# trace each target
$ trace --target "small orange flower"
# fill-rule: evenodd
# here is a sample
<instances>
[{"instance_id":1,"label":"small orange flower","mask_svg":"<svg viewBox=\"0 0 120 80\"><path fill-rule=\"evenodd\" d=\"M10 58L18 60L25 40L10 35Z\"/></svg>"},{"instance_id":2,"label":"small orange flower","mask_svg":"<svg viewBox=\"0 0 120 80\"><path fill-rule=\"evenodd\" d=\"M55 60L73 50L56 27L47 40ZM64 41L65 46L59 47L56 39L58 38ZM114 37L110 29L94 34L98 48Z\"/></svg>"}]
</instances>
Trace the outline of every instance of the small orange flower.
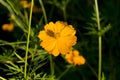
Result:
<instances>
[{"instance_id":1,"label":"small orange flower","mask_svg":"<svg viewBox=\"0 0 120 80\"><path fill-rule=\"evenodd\" d=\"M14 24L13 23L9 23L7 24L3 24L2 26L2 30L11 32L11 30L12 32L14 28Z\"/></svg>"},{"instance_id":2,"label":"small orange flower","mask_svg":"<svg viewBox=\"0 0 120 80\"><path fill-rule=\"evenodd\" d=\"M30 8L31 4L32 3L25 0L21 0L23 1L20 1L20 5L21 5L25 8Z\"/></svg>"},{"instance_id":3,"label":"small orange flower","mask_svg":"<svg viewBox=\"0 0 120 80\"><path fill-rule=\"evenodd\" d=\"M34 5L33 8L33 12L36 13L42 12L42 9L41 8Z\"/></svg>"},{"instance_id":4,"label":"small orange flower","mask_svg":"<svg viewBox=\"0 0 120 80\"><path fill-rule=\"evenodd\" d=\"M27 0L24 0L20 1L20 6L21 4L24 8L28 8L28 10L30 10L31 4L32 3L27 1ZM42 9L41 8L34 5L33 8L33 12L36 13L42 12Z\"/></svg>"},{"instance_id":5,"label":"small orange flower","mask_svg":"<svg viewBox=\"0 0 120 80\"><path fill-rule=\"evenodd\" d=\"M57 56L61 53L62 54L64 54L70 51L73 45L77 44L76 43L77 38L76 38L75 34L76 32L72 26L73 25L67 25L69 24L59 21L58 21L54 23L52 22L51 22L45 25L44 29L46 29L41 31L40 30L38 37L38 38L42 40L41 44L39 45L41 46L47 51L51 54L55 55L53 56Z\"/></svg>"},{"instance_id":6,"label":"small orange flower","mask_svg":"<svg viewBox=\"0 0 120 80\"><path fill-rule=\"evenodd\" d=\"M85 64L85 58L82 56L78 54L80 53L76 50L72 51L71 51L65 55L65 57L68 62L68 63L72 64L72 63L76 65L80 65Z\"/></svg>"}]
</instances>

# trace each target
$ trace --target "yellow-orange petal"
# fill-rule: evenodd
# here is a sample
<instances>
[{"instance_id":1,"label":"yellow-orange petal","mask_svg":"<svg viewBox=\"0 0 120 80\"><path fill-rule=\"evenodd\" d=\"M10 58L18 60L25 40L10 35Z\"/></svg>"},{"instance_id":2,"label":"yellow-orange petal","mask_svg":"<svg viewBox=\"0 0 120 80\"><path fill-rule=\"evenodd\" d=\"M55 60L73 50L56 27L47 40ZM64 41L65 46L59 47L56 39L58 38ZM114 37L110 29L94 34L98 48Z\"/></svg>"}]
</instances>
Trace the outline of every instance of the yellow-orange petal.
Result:
<instances>
[{"instance_id":1,"label":"yellow-orange petal","mask_svg":"<svg viewBox=\"0 0 120 80\"><path fill-rule=\"evenodd\" d=\"M54 30L55 26L55 24L53 22L49 22L49 23L45 25L44 30L45 28L45 31L49 30L53 32L54 32L55 28Z\"/></svg>"},{"instance_id":2,"label":"yellow-orange petal","mask_svg":"<svg viewBox=\"0 0 120 80\"><path fill-rule=\"evenodd\" d=\"M58 56L60 53L57 47L57 44L52 51L51 54L55 55L53 56Z\"/></svg>"},{"instance_id":3,"label":"yellow-orange petal","mask_svg":"<svg viewBox=\"0 0 120 80\"><path fill-rule=\"evenodd\" d=\"M66 40L65 42L65 38L60 38L58 39L57 40L57 45L59 50L61 54L65 54L65 53L69 52L72 46L68 46Z\"/></svg>"},{"instance_id":4,"label":"yellow-orange petal","mask_svg":"<svg viewBox=\"0 0 120 80\"><path fill-rule=\"evenodd\" d=\"M73 53L74 56L79 56L79 51L78 50L74 50Z\"/></svg>"},{"instance_id":5,"label":"yellow-orange petal","mask_svg":"<svg viewBox=\"0 0 120 80\"><path fill-rule=\"evenodd\" d=\"M45 31L43 30L39 32L38 37L39 39L43 40L47 40L51 39L51 37L47 35Z\"/></svg>"},{"instance_id":6,"label":"yellow-orange petal","mask_svg":"<svg viewBox=\"0 0 120 80\"><path fill-rule=\"evenodd\" d=\"M66 26L61 32L61 36L63 37L68 36L74 36L76 32L73 27L69 25L70 26Z\"/></svg>"},{"instance_id":7,"label":"yellow-orange petal","mask_svg":"<svg viewBox=\"0 0 120 80\"><path fill-rule=\"evenodd\" d=\"M73 62L73 57L72 53L68 53L70 54L66 54L65 57L65 58L68 62L68 63L72 64Z\"/></svg>"},{"instance_id":8,"label":"yellow-orange petal","mask_svg":"<svg viewBox=\"0 0 120 80\"><path fill-rule=\"evenodd\" d=\"M42 42L41 43L40 45L47 51L50 53L51 53L54 48L56 44L56 41L53 39L49 39L51 40L46 40Z\"/></svg>"},{"instance_id":9,"label":"yellow-orange petal","mask_svg":"<svg viewBox=\"0 0 120 80\"><path fill-rule=\"evenodd\" d=\"M65 27L65 23L61 21L57 21L55 24L55 27L54 32L56 33L60 33L63 29Z\"/></svg>"},{"instance_id":10,"label":"yellow-orange petal","mask_svg":"<svg viewBox=\"0 0 120 80\"><path fill-rule=\"evenodd\" d=\"M82 56L77 56L73 58L73 61L75 65L81 65L85 64L85 58Z\"/></svg>"},{"instance_id":11,"label":"yellow-orange petal","mask_svg":"<svg viewBox=\"0 0 120 80\"><path fill-rule=\"evenodd\" d=\"M63 37L65 42L66 42L66 45L70 47L76 44L77 38L76 36L65 36L67 37Z\"/></svg>"}]
</instances>

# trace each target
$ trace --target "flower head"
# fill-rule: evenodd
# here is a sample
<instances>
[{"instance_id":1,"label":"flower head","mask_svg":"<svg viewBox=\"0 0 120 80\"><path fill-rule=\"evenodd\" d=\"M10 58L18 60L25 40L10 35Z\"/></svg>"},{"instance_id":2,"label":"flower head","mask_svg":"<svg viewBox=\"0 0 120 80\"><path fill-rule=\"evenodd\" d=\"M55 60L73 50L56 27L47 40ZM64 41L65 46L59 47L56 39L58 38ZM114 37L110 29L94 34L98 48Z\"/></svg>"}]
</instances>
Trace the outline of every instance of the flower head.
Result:
<instances>
[{"instance_id":1,"label":"flower head","mask_svg":"<svg viewBox=\"0 0 120 80\"><path fill-rule=\"evenodd\" d=\"M77 44L76 43L77 38L76 38L75 34L76 32L72 26L73 25L68 25L68 24L61 21L58 21L54 23L52 22L51 22L45 25L44 30L40 31L38 37L38 38L42 40L41 44L39 45L41 46L47 51L51 54L55 55L53 56L57 56L61 53L62 54L64 54L70 51L73 45Z\"/></svg>"},{"instance_id":2,"label":"flower head","mask_svg":"<svg viewBox=\"0 0 120 80\"><path fill-rule=\"evenodd\" d=\"M72 51L71 51L66 54L65 57L68 62L68 63L72 64L79 65L85 64L85 58L82 56L78 54L80 53L76 50Z\"/></svg>"},{"instance_id":3,"label":"flower head","mask_svg":"<svg viewBox=\"0 0 120 80\"><path fill-rule=\"evenodd\" d=\"M7 24L3 24L2 26L2 30L10 32L14 29L14 24L13 23L9 23Z\"/></svg>"},{"instance_id":4,"label":"flower head","mask_svg":"<svg viewBox=\"0 0 120 80\"><path fill-rule=\"evenodd\" d=\"M21 5L25 8L30 8L31 4L32 3L25 0L21 0L23 1L20 1L20 5Z\"/></svg>"}]
</instances>

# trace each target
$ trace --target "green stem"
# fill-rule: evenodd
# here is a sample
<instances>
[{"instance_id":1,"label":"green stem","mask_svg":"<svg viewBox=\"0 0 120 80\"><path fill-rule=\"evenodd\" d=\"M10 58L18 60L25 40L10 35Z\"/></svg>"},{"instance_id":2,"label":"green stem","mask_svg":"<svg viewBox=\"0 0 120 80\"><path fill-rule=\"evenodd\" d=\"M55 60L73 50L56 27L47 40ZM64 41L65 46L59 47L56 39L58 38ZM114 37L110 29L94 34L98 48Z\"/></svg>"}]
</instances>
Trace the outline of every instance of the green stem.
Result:
<instances>
[{"instance_id":1,"label":"green stem","mask_svg":"<svg viewBox=\"0 0 120 80\"><path fill-rule=\"evenodd\" d=\"M52 55L50 55L50 66L51 76L52 80L54 80L54 76L53 78L54 74L54 66L53 62Z\"/></svg>"},{"instance_id":2,"label":"green stem","mask_svg":"<svg viewBox=\"0 0 120 80\"><path fill-rule=\"evenodd\" d=\"M99 51L99 64L98 67L99 65L98 74L98 80L101 80L101 72L102 60L102 39L101 35L98 35L98 39L99 47L98 45ZM97 19L98 31L100 31L101 30L100 23L99 13L97 0L95 0L95 4L96 12Z\"/></svg>"},{"instance_id":3,"label":"green stem","mask_svg":"<svg viewBox=\"0 0 120 80\"><path fill-rule=\"evenodd\" d=\"M15 13L18 14L18 13L11 2L8 0L7 1Z\"/></svg>"},{"instance_id":4,"label":"green stem","mask_svg":"<svg viewBox=\"0 0 120 80\"><path fill-rule=\"evenodd\" d=\"M28 80L27 77L27 62L28 52L30 39L30 35L31 23L32 17L32 13L34 2L34 0L31 1L31 2L30 15L28 27L28 32L27 41L26 50L25 59L25 63L24 76L25 79Z\"/></svg>"},{"instance_id":5,"label":"green stem","mask_svg":"<svg viewBox=\"0 0 120 80\"><path fill-rule=\"evenodd\" d=\"M25 62L23 58L14 51L15 56L23 62Z\"/></svg>"},{"instance_id":6,"label":"green stem","mask_svg":"<svg viewBox=\"0 0 120 80\"><path fill-rule=\"evenodd\" d=\"M48 21L47 20L46 12L43 4L42 0L39 0L43 13L44 18L46 25Z\"/></svg>"},{"instance_id":7,"label":"green stem","mask_svg":"<svg viewBox=\"0 0 120 80\"><path fill-rule=\"evenodd\" d=\"M68 68L62 73L61 74L57 79L60 80L71 68L72 67L74 66L72 65L73 66L69 66L69 68Z\"/></svg>"},{"instance_id":8,"label":"green stem","mask_svg":"<svg viewBox=\"0 0 120 80\"><path fill-rule=\"evenodd\" d=\"M99 68L98 72L99 70L98 76L98 80L101 80L101 74L102 70L101 72L102 60L102 37L100 35L98 41L99 39Z\"/></svg>"},{"instance_id":9,"label":"green stem","mask_svg":"<svg viewBox=\"0 0 120 80\"><path fill-rule=\"evenodd\" d=\"M28 14L25 7L24 9L25 21L27 24L28 26L29 22L28 18Z\"/></svg>"},{"instance_id":10,"label":"green stem","mask_svg":"<svg viewBox=\"0 0 120 80\"><path fill-rule=\"evenodd\" d=\"M10 6L7 2L4 1L6 0L0 0L0 3L8 9L11 14L15 14L14 13Z\"/></svg>"},{"instance_id":11,"label":"green stem","mask_svg":"<svg viewBox=\"0 0 120 80\"><path fill-rule=\"evenodd\" d=\"M63 7L62 11L63 9L63 16L65 21L67 21L66 11L66 7L67 6Z\"/></svg>"},{"instance_id":12,"label":"green stem","mask_svg":"<svg viewBox=\"0 0 120 80\"><path fill-rule=\"evenodd\" d=\"M22 44L26 43L26 41L18 42L9 42L1 40L0 41L1 42L3 43L0 43L0 46L7 45L13 45Z\"/></svg>"},{"instance_id":13,"label":"green stem","mask_svg":"<svg viewBox=\"0 0 120 80\"><path fill-rule=\"evenodd\" d=\"M86 61L86 63L93 73L96 77L97 78L98 77L97 73L91 65Z\"/></svg>"}]
</instances>

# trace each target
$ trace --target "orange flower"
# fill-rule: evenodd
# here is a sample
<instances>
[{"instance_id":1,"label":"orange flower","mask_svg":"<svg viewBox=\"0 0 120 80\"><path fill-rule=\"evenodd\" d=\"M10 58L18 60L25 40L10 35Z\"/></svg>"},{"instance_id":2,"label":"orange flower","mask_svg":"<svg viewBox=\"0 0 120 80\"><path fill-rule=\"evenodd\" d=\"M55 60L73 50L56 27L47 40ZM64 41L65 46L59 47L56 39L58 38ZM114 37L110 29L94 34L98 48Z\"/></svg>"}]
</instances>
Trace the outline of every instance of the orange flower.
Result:
<instances>
[{"instance_id":1,"label":"orange flower","mask_svg":"<svg viewBox=\"0 0 120 80\"><path fill-rule=\"evenodd\" d=\"M45 25L44 29L46 29L41 31L40 30L38 37L38 38L42 40L41 44L39 45L41 46L47 51L51 54L55 55L53 56L57 56L61 53L62 54L64 54L70 51L73 45L77 44L76 43L77 38L76 38L75 34L76 32L72 26L73 25L67 25L69 24L59 21L58 21L54 23L52 22L51 22Z\"/></svg>"},{"instance_id":2,"label":"orange flower","mask_svg":"<svg viewBox=\"0 0 120 80\"><path fill-rule=\"evenodd\" d=\"M34 5L33 8L33 12L36 13L42 12L42 9Z\"/></svg>"},{"instance_id":3,"label":"orange flower","mask_svg":"<svg viewBox=\"0 0 120 80\"><path fill-rule=\"evenodd\" d=\"M13 23L9 23L7 24L3 24L2 26L2 30L11 32L14 28L14 27Z\"/></svg>"},{"instance_id":4,"label":"orange flower","mask_svg":"<svg viewBox=\"0 0 120 80\"><path fill-rule=\"evenodd\" d=\"M76 50L72 51L71 51L65 55L65 57L68 62L68 63L72 64L72 63L76 65L80 65L85 64L85 58L82 56L78 54L80 53Z\"/></svg>"},{"instance_id":5,"label":"orange flower","mask_svg":"<svg viewBox=\"0 0 120 80\"><path fill-rule=\"evenodd\" d=\"M32 3L25 0L21 0L23 1L20 1L20 5L21 5L25 8L30 8L31 4Z\"/></svg>"},{"instance_id":6,"label":"orange flower","mask_svg":"<svg viewBox=\"0 0 120 80\"><path fill-rule=\"evenodd\" d=\"M28 8L28 10L30 10L31 4L32 3L27 1L27 0L24 0L20 1L20 6L21 4L24 8ZM36 13L42 12L42 9L41 8L34 5L33 8L33 12Z\"/></svg>"}]
</instances>

